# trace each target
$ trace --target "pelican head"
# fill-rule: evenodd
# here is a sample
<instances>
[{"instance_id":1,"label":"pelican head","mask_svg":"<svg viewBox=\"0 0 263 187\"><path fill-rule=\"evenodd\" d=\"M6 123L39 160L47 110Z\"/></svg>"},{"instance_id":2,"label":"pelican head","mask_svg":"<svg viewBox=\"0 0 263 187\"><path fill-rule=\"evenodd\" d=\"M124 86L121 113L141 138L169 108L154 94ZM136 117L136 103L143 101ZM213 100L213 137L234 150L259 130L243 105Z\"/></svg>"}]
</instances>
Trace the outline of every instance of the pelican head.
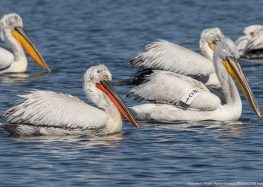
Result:
<instances>
[{"instance_id":1,"label":"pelican head","mask_svg":"<svg viewBox=\"0 0 263 187\"><path fill-rule=\"evenodd\" d=\"M5 29L9 29L11 30L15 28L16 27L23 27L23 22L21 18L18 14L14 13L10 13L10 14L5 15L1 18L0 22L1 22L0 26L1 36L2 40L4 40L2 33L3 35L3 30Z\"/></svg>"},{"instance_id":2,"label":"pelican head","mask_svg":"<svg viewBox=\"0 0 263 187\"><path fill-rule=\"evenodd\" d=\"M34 61L42 68L48 72L51 72L49 68L38 51L34 44L25 32L23 28L23 22L21 18L18 14L14 13L10 13L10 14L5 15L1 18L0 23L0 27L1 39L6 42L7 38L13 37L17 42L21 44L23 48L27 51Z\"/></svg>"},{"instance_id":3,"label":"pelican head","mask_svg":"<svg viewBox=\"0 0 263 187\"><path fill-rule=\"evenodd\" d=\"M93 82L91 83L95 84L99 83L104 80L105 81L112 81L112 76L108 68L104 65L100 64L100 65L93 66L89 68L86 72L84 76L84 81L87 82Z\"/></svg>"},{"instance_id":4,"label":"pelican head","mask_svg":"<svg viewBox=\"0 0 263 187\"><path fill-rule=\"evenodd\" d=\"M236 80L238 84L249 103L254 112L256 113L259 118L261 118L261 114L260 110L253 93L249 85L249 82L244 73L239 63L239 54L237 49L236 46L233 41L227 38L223 38L217 42L217 46L215 50L214 58L221 59L219 60L215 60L215 64L217 62L222 63L228 73L229 74L230 74L232 78Z\"/></svg>"},{"instance_id":5,"label":"pelican head","mask_svg":"<svg viewBox=\"0 0 263 187\"><path fill-rule=\"evenodd\" d=\"M85 90L91 90L90 85L94 86L99 90L95 90L98 91L104 94L113 104L118 110L120 114L133 124L137 129L139 126L132 116L131 114L124 103L111 84L112 76L108 68L104 65L99 65L93 66L88 69L84 75L84 84ZM94 93L92 93L88 91L90 93L86 94L89 95L94 96ZM98 101L101 102L103 101Z\"/></svg>"},{"instance_id":6,"label":"pelican head","mask_svg":"<svg viewBox=\"0 0 263 187\"><path fill-rule=\"evenodd\" d=\"M244 33L245 35L252 36L253 38L254 34L263 29L263 26L261 25L251 25L246 27L245 26Z\"/></svg>"},{"instance_id":7,"label":"pelican head","mask_svg":"<svg viewBox=\"0 0 263 187\"><path fill-rule=\"evenodd\" d=\"M213 54L215 50L216 46L216 42L222 38L224 36L220 29L216 27L217 28L208 28L202 31L201 35L200 36L200 40L199 45L200 43L200 48L204 56L205 56L211 60L213 59Z\"/></svg>"}]
</instances>

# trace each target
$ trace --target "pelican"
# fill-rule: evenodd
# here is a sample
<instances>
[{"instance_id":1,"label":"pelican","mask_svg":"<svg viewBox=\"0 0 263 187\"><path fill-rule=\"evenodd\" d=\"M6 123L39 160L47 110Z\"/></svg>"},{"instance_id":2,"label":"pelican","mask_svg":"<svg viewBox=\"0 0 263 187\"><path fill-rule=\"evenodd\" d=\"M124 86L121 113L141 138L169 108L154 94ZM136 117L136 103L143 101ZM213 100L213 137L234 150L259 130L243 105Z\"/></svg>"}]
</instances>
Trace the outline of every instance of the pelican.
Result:
<instances>
[{"instance_id":1,"label":"pelican","mask_svg":"<svg viewBox=\"0 0 263 187\"><path fill-rule=\"evenodd\" d=\"M239 56L235 45L229 38L221 38L217 43L213 57L215 71L220 82L225 98L225 102L216 95L210 92L207 86L206 86L201 82L187 76L170 72L160 71L156 70L139 85L133 88L127 96L132 97L139 98L150 101L155 101L155 103L150 103L142 104L137 106L131 107L131 111L139 120L170 121L182 120L189 121L214 120L221 121L228 121L237 120L240 118L242 110L242 103L236 86L233 79L235 79L240 87L252 108L259 118L261 118L261 112L249 85L248 80L245 76L238 61Z\"/></svg>"},{"instance_id":2,"label":"pelican","mask_svg":"<svg viewBox=\"0 0 263 187\"><path fill-rule=\"evenodd\" d=\"M0 23L0 30L1 38L7 45L10 48L11 52L3 48L0 48L0 74L7 73L22 73L27 70L28 62L25 54L23 48L27 51L34 61L42 68L48 72L51 72L49 68L33 43L24 31L23 28L23 23L21 18L18 14L14 13L9 14L5 15L1 18Z\"/></svg>"},{"instance_id":3,"label":"pelican","mask_svg":"<svg viewBox=\"0 0 263 187\"><path fill-rule=\"evenodd\" d=\"M239 53L242 58L249 59L263 59L263 25L251 25L247 27L243 31L245 35L237 39L235 43L236 44L239 51Z\"/></svg>"},{"instance_id":4,"label":"pelican","mask_svg":"<svg viewBox=\"0 0 263 187\"><path fill-rule=\"evenodd\" d=\"M24 100L19 104L12 107L6 111L3 115L7 120L7 124L0 125L12 135L84 135L98 135L113 134L121 131L122 125L121 114L136 127L139 127L127 108L112 86L111 85L112 76L107 67L103 65L98 65L89 68L84 75L84 91L87 97L97 105L100 109L87 104L75 97L50 91L35 90L28 94L21 96Z\"/></svg>"},{"instance_id":5,"label":"pelican","mask_svg":"<svg viewBox=\"0 0 263 187\"><path fill-rule=\"evenodd\" d=\"M220 86L220 84L216 76L212 62L214 50L216 45L216 41L225 36L224 35L219 28L210 28L203 30L200 36L200 48L204 56L186 48L171 42L163 40L158 41L150 44L146 46L145 52L139 53L135 58L130 61L130 65L137 68L144 69L144 68L158 70L163 70L178 73L180 74L194 77L203 82L207 85ZM149 73L149 71L142 70L137 73L131 82L141 82L137 81L143 75Z\"/></svg>"}]
</instances>

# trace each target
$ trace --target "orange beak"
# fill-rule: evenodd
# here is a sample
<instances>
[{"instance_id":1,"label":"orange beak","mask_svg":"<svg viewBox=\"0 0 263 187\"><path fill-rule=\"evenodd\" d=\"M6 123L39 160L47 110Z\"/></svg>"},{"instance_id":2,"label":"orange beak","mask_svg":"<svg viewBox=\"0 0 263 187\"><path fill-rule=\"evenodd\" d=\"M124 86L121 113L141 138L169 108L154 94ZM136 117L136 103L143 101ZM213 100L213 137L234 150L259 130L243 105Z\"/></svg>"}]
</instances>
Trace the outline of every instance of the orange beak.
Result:
<instances>
[{"instance_id":1,"label":"orange beak","mask_svg":"<svg viewBox=\"0 0 263 187\"><path fill-rule=\"evenodd\" d=\"M35 46L21 27L16 27L12 32L13 37L17 40L28 53L32 58L39 66L45 70L50 73L51 71L40 54Z\"/></svg>"},{"instance_id":2,"label":"orange beak","mask_svg":"<svg viewBox=\"0 0 263 187\"><path fill-rule=\"evenodd\" d=\"M225 67L228 72L237 82L245 96L249 103L251 107L258 117L259 118L261 118L261 112L258 104L251 89L249 85L249 82L244 73L238 61L233 60L229 57L222 61Z\"/></svg>"},{"instance_id":3,"label":"orange beak","mask_svg":"<svg viewBox=\"0 0 263 187\"><path fill-rule=\"evenodd\" d=\"M111 81L101 81L101 82L96 84L96 87L101 90L104 94L106 94L116 107L118 110L122 115L124 117L131 123L134 127L139 128L139 124L135 121L125 104L124 104L122 100L115 90L112 86L110 82Z\"/></svg>"}]
</instances>

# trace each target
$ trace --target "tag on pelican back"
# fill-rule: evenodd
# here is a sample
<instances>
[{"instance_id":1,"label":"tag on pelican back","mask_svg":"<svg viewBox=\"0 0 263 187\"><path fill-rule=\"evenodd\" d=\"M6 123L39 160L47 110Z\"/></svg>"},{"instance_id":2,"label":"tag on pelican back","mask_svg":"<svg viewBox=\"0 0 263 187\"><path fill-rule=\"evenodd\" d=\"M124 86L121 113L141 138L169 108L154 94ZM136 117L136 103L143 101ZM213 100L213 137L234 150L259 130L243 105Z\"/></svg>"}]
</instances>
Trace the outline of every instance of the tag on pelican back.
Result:
<instances>
[{"instance_id":1,"label":"tag on pelican back","mask_svg":"<svg viewBox=\"0 0 263 187\"><path fill-rule=\"evenodd\" d=\"M183 97L182 97L180 101L184 103L189 106L193 101L200 93L197 89L194 89L187 91Z\"/></svg>"}]
</instances>

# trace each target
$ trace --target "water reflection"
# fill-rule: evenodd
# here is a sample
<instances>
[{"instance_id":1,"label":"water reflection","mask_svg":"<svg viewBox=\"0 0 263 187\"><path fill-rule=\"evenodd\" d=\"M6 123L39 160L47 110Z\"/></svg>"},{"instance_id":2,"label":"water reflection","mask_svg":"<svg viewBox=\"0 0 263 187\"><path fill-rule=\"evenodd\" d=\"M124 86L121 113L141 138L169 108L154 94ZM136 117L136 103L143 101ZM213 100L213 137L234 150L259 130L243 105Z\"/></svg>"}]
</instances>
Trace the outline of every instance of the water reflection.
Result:
<instances>
[{"instance_id":1,"label":"water reflection","mask_svg":"<svg viewBox=\"0 0 263 187\"><path fill-rule=\"evenodd\" d=\"M0 83L4 84L8 86L10 86L14 85L18 83L25 82L30 82L34 80L44 78L44 76L47 74L43 73L32 73L34 74L28 73L7 73L9 74L4 74L0 75Z\"/></svg>"},{"instance_id":2,"label":"water reflection","mask_svg":"<svg viewBox=\"0 0 263 187\"><path fill-rule=\"evenodd\" d=\"M124 140L124 137L122 133L118 133L113 135L99 136L49 136L20 136L16 137L8 135L6 138L10 139L16 142L29 142L31 143L38 142L40 147L42 144L44 148L45 146L46 148L46 143L51 143L49 144L58 143L63 143L70 144L74 145L75 148L81 148L90 149L97 146L102 146L113 147L117 146L120 142Z\"/></svg>"},{"instance_id":3,"label":"water reflection","mask_svg":"<svg viewBox=\"0 0 263 187\"><path fill-rule=\"evenodd\" d=\"M199 122L178 122L171 124L141 123L141 129L132 129L128 124L124 126L123 133L110 136L100 137L45 136L39 137L8 137L7 133L0 129L0 186L91 186L135 186L182 186L189 181L241 181L262 178L263 160L262 162L263 148L262 144L263 120L250 120L255 118L247 103L244 101L244 109L241 120L237 122L217 122L213 121ZM82 77L86 69L92 65L103 63L109 67L113 75L114 83L118 85L118 80L132 75L136 71L128 67L129 60L142 50L145 45L158 39L163 39L175 42L193 50L199 51L198 43L201 31L208 27L220 27L225 34L234 40L239 37L244 27L250 24L262 24L262 9L263 1L217 1L209 2L205 0L195 1L175 1L171 0L153 1L108 1L104 0L96 1L56 1L56 7L53 0L42 0L30 1L13 0L11 1L0 1L0 15L12 12L17 12L23 17L25 26L37 45L53 72L49 74L39 74L34 72L42 72L35 64L29 63L29 72L25 75L0 76L0 108L1 112L13 105L18 99L16 95L21 94L33 89L46 89L83 97L82 84ZM262 80L263 63L242 62L242 66L247 74L260 105L263 103ZM135 105L137 101L129 100L124 97L132 87L126 86L117 86L118 91L129 106ZM1 122L6 121L1 117Z\"/></svg>"},{"instance_id":4,"label":"water reflection","mask_svg":"<svg viewBox=\"0 0 263 187\"><path fill-rule=\"evenodd\" d=\"M176 134L176 133L180 133L180 131L196 132L201 132L199 133L206 132L211 134L212 133L216 133L214 134L215 136L222 135L220 136L236 137L240 136L241 133L247 129L246 126L250 126L252 125L248 123L250 122L234 121L223 121L225 122L217 121L212 121L192 122L183 122L177 121L179 122L170 123L172 122L166 123L144 123L143 126L150 128L164 129L172 131ZM207 129L211 129L213 131L207 131Z\"/></svg>"}]
</instances>

